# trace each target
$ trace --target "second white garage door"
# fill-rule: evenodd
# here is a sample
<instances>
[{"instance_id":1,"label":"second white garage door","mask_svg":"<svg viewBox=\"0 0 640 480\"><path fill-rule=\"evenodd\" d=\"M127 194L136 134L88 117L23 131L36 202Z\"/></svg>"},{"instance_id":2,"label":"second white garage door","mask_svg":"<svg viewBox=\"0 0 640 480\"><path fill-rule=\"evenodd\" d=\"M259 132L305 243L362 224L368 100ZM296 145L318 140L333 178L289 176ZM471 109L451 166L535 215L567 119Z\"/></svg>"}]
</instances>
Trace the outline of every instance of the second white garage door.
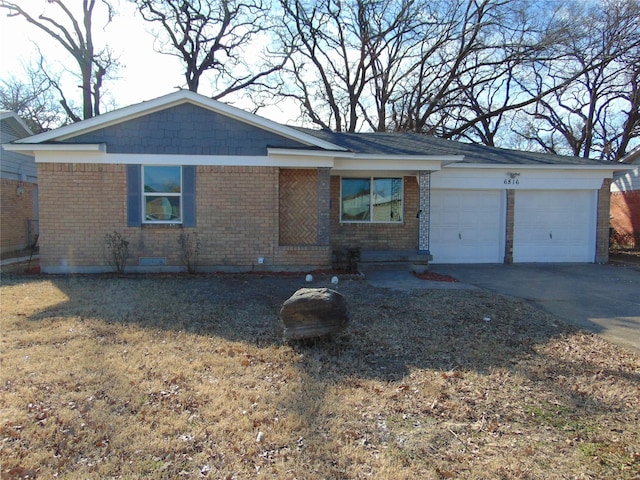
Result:
<instances>
[{"instance_id":1,"label":"second white garage door","mask_svg":"<svg viewBox=\"0 0 640 480\"><path fill-rule=\"evenodd\" d=\"M441 190L433 189L431 193L429 250L433 258L432 263L502 263L504 259L505 203L505 192L501 190Z\"/></svg>"},{"instance_id":2,"label":"second white garage door","mask_svg":"<svg viewBox=\"0 0 640 480\"><path fill-rule=\"evenodd\" d=\"M589 190L579 190L575 191L519 191L515 193L513 262L593 262L595 257L595 225L597 197L596 192Z\"/></svg>"}]
</instances>

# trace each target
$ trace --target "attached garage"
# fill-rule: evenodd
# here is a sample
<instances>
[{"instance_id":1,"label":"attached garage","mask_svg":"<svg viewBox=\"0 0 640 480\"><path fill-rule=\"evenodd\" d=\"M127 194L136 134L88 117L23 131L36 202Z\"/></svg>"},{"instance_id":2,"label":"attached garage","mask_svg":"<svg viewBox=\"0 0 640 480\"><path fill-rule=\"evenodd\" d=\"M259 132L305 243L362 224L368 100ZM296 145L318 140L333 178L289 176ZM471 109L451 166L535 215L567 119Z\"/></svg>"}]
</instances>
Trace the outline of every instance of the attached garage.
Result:
<instances>
[{"instance_id":1,"label":"attached garage","mask_svg":"<svg viewBox=\"0 0 640 480\"><path fill-rule=\"evenodd\" d=\"M597 192L593 190L524 190L515 192L513 251L513 261L517 263L528 262L594 262L596 249L596 224Z\"/></svg>"},{"instance_id":2,"label":"attached garage","mask_svg":"<svg viewBox=\"0 0 640 480\"><path fill-rule=\"evenodd\" d=\"M431 191L430 211L430 252L433 257L432 263L500 263L504 262L505 222L505 190L461 190L435 189Z\"/></svg>"}]
</instances>

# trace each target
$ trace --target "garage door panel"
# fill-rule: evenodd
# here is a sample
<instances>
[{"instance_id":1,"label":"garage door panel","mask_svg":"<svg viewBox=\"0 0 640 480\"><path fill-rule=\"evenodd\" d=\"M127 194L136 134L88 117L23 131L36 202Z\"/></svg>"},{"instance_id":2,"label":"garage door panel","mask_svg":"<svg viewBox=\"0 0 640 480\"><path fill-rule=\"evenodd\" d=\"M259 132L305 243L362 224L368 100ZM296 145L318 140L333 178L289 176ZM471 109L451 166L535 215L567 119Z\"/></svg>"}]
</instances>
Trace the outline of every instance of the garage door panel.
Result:
<instances>
[{"instance_id":1,"label":"garage door panel","mask_svg":"<svg viewBox=\"0 0 640 480\"><path fill-rule=\"evenodd\" d=\"M432 263L502 263L504 254L504 191L496 191L432 190L431 195L430 238L430 251L433 257Z\"/></svg>"},{"instance_id":2,"label":"garage door panel","mask_svg":"<svg viewBox=\"0 0 640 480\"><path fill-rule=\"evenodd\" d=\"M513 258L514 262L592 262L595 256L595 200L594 191L517 191L515 195L514 222L514 245Z\"/></svg>"}]
</instances>

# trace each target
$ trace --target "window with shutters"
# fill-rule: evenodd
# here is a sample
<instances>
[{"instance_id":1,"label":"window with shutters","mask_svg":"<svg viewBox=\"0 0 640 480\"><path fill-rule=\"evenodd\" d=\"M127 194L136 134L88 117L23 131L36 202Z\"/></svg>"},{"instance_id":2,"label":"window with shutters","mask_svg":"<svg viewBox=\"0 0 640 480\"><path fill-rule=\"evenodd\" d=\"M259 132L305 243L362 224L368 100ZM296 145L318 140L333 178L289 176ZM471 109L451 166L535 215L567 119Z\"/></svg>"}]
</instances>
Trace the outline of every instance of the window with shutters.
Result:
<instances>
[{"instance_id":1,"label":"window with shutters","mask_svg":"<svg viewBox=\"0 0 640 480\"><path fill-rule=\"evenodd\" d=\"M140 165L127 165L127 226L132 227L157 224L182 225L184 227L196 227L196 166Z\"/></svg>"}]
</instances>

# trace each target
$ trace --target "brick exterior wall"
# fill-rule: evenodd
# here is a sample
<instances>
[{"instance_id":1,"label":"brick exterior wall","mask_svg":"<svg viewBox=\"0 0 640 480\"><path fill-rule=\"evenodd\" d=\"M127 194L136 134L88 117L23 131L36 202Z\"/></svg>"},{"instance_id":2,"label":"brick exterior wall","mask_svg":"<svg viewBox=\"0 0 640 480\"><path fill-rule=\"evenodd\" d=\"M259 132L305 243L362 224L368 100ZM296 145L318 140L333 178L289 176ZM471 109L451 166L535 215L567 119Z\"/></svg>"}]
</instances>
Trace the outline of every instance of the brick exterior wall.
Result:
<instances>
[{"instance_id":1,"label":"brick exterior wall","mask_svg":"<svg viewBox=\"0 0 640 480\"><path fill-rule=\"evenodd\" d=\"M18 251L29 247L28 229L27 224L28 219L34 219L35 213L34 197L37 186L36 184L1 178L0 181L0 250L3 254ZM22 194L18 196L17 191L18 186L22 188Z\"/></svg>"},{"instance_id":2,"label":"brick exterior wall","mask_svg":"<svg viewBox=\"0 0 640 480\"><path fill-rule=\"evenodd\" d=\"M303 269L311 267L326 268L332 263L329 246L279 246L279 169L270 167L236 167L198 166L196 177L196 197L197 227L192 229L166 225L144 225L140 227L126 227L126 165L62 164L39 164L41 216L42 220L40 227L41 267L44 272L91 271L109 270L104 255L104 238L106 233L118 231L130 242L128 269L135 271L141 257L166 257L166 269L183 269L177 239L181 232L197 231L201 242L201 251L197 261L202 270ZM317 180L309 178L308 191L317 191ZM265 259L264 264L258 264L258 256Z\"/></svg>"},{"instance_id":3,"label":"brick exterior wall","mask_svg":"<svg viewBox=\"0 0 640 480\"><path fill-rule=\"evenodd\" d=\"M331 245L334 250L349 248L360 248L364 250L414 250L418 251L419 235L419 220L416 216L419 203L419 192L418 183L415 177L411 176L404 177L404 221L397 224L382 223L378 224L372 223L340 223L340 177L334 175L331 179Z\"/></svg>"},{"instance_id":4,"label":"brick exterior wall","mask_svg":"<svg viewBox=\"0 0 640 480\"><path fill-rule=\"evenodd\" d=\"M623 192L615 192L611 194L610 203L610 211L612 234L612 240L615 244L625 248L640 248L640 190Z\"/></svg>"},{"instance_id":5,"label":"brick exterior wall","mask_svg":"<svg viewBox=\"0 0 640 480\"><path fill-rule=\"evenodd\" d=\"M58 268L62 269L90 265L104 265L103 247L105 234L116 230L128 237L128 232L123 227L126 223L126 187L125 168L121 165L58 164L38 163L40 216L40 261L42 271Z\"/></svg>"}]
</instances>

